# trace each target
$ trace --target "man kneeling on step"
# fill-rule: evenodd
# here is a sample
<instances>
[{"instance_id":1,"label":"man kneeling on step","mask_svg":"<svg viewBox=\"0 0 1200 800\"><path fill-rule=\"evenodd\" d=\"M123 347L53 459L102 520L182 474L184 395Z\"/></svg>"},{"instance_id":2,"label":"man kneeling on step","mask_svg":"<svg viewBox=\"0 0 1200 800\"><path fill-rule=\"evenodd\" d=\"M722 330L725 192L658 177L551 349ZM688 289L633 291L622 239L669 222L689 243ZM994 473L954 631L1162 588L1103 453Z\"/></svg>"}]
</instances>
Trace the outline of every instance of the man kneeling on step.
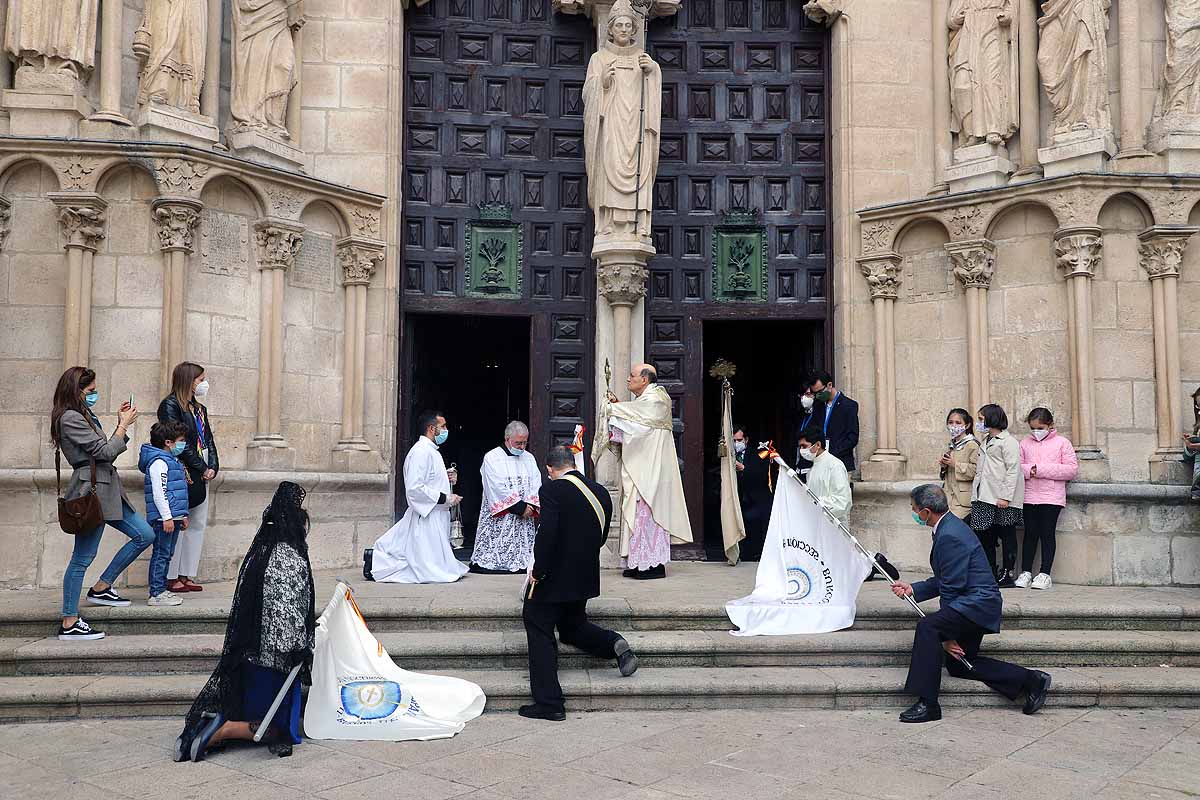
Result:
<instances>
[{"instance_id":1,"label":"man kneeling on step","mask_svg":"<svg viewBox=\"0 0 1200 800\"><path fill-rule=\"evenodd\" d=\"M630 676L637 670L637 659L622 636L587 621L586 601L600 595L599 550L604 546L612 513L612 502L607 489L576 471L573 452L561 445L551 449L546 459L546 471L551 481L542 485L540 523L534 542L534 560L525 589L523 617L528 643L530 684L534 703L520 707L520 716L555 721L565 720L564 696L557 675L557 644L554 632L556 626L563 643L572 645L599 659L616 659L622 676Z\"/></svg>"},{"instance_id":2,"label":"man kneeling on step","mask_svg":"<svg viewBox=\"0 0 1200 800\"><path fill-rule=\"evenodd\" d=\"M891 587L898 597L912 596L918 603L940 596L941 610L922 618L916 627L906 691L917 696L917 702L900 715L900 722L919 723L941 719L938 700L943 662L951 676L980 681L1012 700L1025 696L1023 712L1032 715L1044 705L1051 682L1051 675L977 654L984 634L1000 632L1002 598L980 542L968 525L950 512L945 492L935 484L925 484L911 491L911 510L915 521L932 529L931 565L934 577L911 585L898 581Z\"/></svg>"}]
</instances>

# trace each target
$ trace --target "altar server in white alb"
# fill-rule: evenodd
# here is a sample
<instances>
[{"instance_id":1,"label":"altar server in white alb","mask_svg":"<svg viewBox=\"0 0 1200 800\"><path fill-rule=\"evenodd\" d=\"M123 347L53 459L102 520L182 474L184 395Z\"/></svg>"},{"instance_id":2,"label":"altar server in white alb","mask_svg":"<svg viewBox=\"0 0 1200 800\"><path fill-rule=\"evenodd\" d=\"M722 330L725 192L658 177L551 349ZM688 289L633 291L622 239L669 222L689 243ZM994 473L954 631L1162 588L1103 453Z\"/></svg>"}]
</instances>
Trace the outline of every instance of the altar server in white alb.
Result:
<instances>
[{"instance_id":1,"label":"altar server in white alb","mask_svg":"<svg viewBox=\"0 0 1200 800\"><path fill-rule=\"evenodd\" d=\"M481 511L470 568L472 572L487 574L523 573L531 562L540 506L539 493L542 482L541 472L533 455L528 452L529 428L521 421L511 421L505 429L503 444L485 454L481 470L483 493Z\"/></svg>"},{"instance_id":2,"label":"altar server in white alb","mask_svg":"<svg viewBox=\"0 0 1200 800\"><path fill-rule=\"evenodd\" d=\"M624 576L637 579L665 578L665 565L670 559L670 544L691 543L692 536L673 435L671 397L658 382L656 370L649 364L634 365L626 384L635 399L620 403L611 392L602 405L594 460L599 460L610 442L622 444L620 456L622 488L620 553L625 567Z\"/></svg>"},{"instance_id":3,"label":"altar server in white alb","mask_svg":"<svg viewBox=\"0 0 1200 800\"><path fill-rule=\"evenodd\" d=\"M424 412L418 416L417 427L421 434L405 458L403 474L408 509L400 521L376 541L368 568L373 579L382 582L409 583L445 583L457 581L467 572L467 567L456 559L450 544L450 508L459 504L462 498L452 492L450 477L438 448L449 438L445 418L438 412Z\"/></svg>"}]
</instances>

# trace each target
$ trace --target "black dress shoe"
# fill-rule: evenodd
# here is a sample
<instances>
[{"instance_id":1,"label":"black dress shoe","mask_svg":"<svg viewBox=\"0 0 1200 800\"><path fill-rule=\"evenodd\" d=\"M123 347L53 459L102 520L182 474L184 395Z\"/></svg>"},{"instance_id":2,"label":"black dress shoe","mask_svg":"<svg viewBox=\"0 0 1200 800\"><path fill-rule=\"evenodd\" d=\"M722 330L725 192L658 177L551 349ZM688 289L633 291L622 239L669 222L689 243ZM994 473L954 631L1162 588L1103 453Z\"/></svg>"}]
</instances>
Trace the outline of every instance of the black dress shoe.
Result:
<instances>
[{"instance_id":1,"label":"black dress shoe","mask_svg":"<svg viewBox=\"0 0 1200 800\"><path fill-rule=\"evenodd\" d=\"M373 558L373 548L368 548L364 550L363 557L364 566L363 569L363 575L365 580L370 581L374 581L372 574Z\"/></svg>"},{"instance_id":2,"label":"black dress shoe","mask_svg":"<svg viewBox=\"0 0 1200 800\"><path fill-rule=\"evenodd\" d=\"M1002 569L997 577L997 584L999 588L1011 588L1015 587L1015 577L1012 571L1007 569Z\"/></svg>"},{"instance_id":3,"label":"black dress shoe","mask_svg":"<svg viewBox=\"0 0 1200 800\"><path fill-rule=\"evenodd\" d=\"M614 651L616 655L620 674L624 677L629 677L637 671L638 667L638 658L632 651L627 641L623 637L614 643Z\"/></svg>"},{"instance_id":4,"label":"black dress shoe","mask_svg":"<svg viewBox=\"0 0 1200 800\"><path fill-rule=\"evenodd\" d=\"M660 579L666 577L665 567L664 563L657 566L646 570L636 570L633 577L638 580Z\"/></svg>"},{"instance_id":5,"label":"black dress shoe","mask_svg":"<svg viewBox=\"0 0 1200 800\"><path fill-rule=\"evenodd\" d=\"M559 722L564 721L566 717L565 711L553 709L546 706L536 704L522 705L518 712L520 716L532 719L536 719Z\"/></svg>"},{"instance_id":6,"label":"black dress shoe","mask_svg":"<svg viewBox=\"0 0 1200 800\"><path fill-rule=\"evenodd\" d=\"M940 707L937 703L927 704L924 700L920 700L905 711L900 714L899 719L901 723L922 723L940 720L942 716Z\"/></svg>"},{"instance_id":7,"label":"black dress shoe","mask_svg":"<svg viewBox=\"0 0 1200 800\"><path fill-rule=\"evenodd\" d=\"M1051 675L1043 671L1032 670L1033 687L1028 689L1022 712L1027 715L1032 715L1042 708L1046 701L1048 692L1052 683Z\"/></svg>"},{"instance_id":8,"label":"black dress shoe","mask_svg":"<svg viewBox=\"0 0 1200 800\"><path fill-rule=\"evenodd\" d=\"M191 761L198 762L204 760L210 742L213 737L226 721L222 714L214 712L205 712L202 716L199 728L191 743L190 751Z\"/></svg>"},{"instance_id":9,"label":"black dress shoe","mask_svg":"<svg viewBox=\"0 0 1200 800\"><path fill-rule=\"evenodd\" d=\"M635 578L637 574L638 570L631 568L627 568L622 571L622 576L626 578Z\"/></svg>"},{"instance_id":10,"label":"black dress shoe","mask_svg":"<svg viewBox=\"0 0 1200 800\"><path fill-rule=\"evenodd\" d=\"M889 562L885 555L881 553L876 553L874 561L893 581L900 579L900 573L899 569ZM871 573L877 575L876 570Z\"/></svg>"}]
</instances>

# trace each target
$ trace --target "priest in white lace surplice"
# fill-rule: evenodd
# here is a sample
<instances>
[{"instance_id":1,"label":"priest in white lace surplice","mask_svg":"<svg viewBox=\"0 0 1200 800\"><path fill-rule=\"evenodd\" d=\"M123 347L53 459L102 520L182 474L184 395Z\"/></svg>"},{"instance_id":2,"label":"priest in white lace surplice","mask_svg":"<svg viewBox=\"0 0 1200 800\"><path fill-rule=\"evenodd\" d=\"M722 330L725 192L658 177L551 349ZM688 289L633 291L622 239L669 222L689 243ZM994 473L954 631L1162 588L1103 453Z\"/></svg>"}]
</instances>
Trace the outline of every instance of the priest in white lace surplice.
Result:
<instances>
[{"instance_id":1,"label":"priest in white lace surplice","mask_svg":"<svg viewBox=\"0 0 1200 800\"><path fill-rule=\"evenodd\" d=\"M594 458L597 463L611 442L622 446L620 455L622 492L620 556L625 567L624 576L639 579L665 578L665 565L670 559L670 544L691 543L692 536L673 435L671 397L657 381L657 373L649 363L634 366L627 381L627 387L634 397L631 401L618 403L612 393L602 404Z\"/></svg>"},{"instance_id":2,"label":"priest in white lace surplice","mask_svg":"<svg viewBox=\"0 0 1200 800\"><path fill-rule=\"evenodd\" d=\"M495 448L485 455L481 470L483 493L481 510L470 569L477 573L523 573L531 562L540 504L538 495L543 479L534 456L527 452L529 429L523 422L513 421L505 428L503 445Z\"/></svg>"}]
</instances>

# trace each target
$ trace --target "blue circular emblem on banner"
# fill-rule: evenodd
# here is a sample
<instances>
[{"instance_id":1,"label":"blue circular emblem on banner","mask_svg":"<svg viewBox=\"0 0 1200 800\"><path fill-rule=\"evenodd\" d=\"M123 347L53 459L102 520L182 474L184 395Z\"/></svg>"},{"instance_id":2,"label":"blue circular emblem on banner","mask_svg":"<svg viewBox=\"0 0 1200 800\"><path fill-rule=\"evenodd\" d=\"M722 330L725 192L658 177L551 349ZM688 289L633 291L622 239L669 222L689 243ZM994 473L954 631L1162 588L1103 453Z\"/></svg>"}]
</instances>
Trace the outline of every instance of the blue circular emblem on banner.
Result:
<instances>
[{"instance_id":1,"label":"blue circular emblem on banner","mask_svg":"<svg viewBox=\"0 0 1200 800\"><path fill-rule=\"evenodd\" d=\"M812 582L810 576L803 568L797 566L787 567L787 599L792 600L801 600L805 598L810 594L812 587Z\"/></svg>"},{"instance_id":2,"label":"blue circular emblem on banner","mask_svg":"<svg viewBox=\"0 0 1200 800\"><path fill-rule=\"evenodd\" d=\"M401 706L402 694L400 685L392 681L381 680L377 681L354 681L342 685L340 694L343 711L347 714L362 720L376 720L386 718L395 712Z\"/></svg>"}]
</instances>

